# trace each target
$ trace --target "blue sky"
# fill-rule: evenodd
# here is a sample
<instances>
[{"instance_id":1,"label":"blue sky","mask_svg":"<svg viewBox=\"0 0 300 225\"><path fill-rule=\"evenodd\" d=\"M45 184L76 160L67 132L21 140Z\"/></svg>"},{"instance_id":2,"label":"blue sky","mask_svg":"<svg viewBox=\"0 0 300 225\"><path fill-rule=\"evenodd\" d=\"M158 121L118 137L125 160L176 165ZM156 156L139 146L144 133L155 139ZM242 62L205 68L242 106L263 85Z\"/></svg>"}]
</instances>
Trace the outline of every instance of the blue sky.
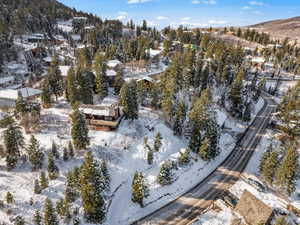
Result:
<instances>
[{"instance_id":1,"label":"blue sky","mask_svg":"<svg viewBox=\"0 0 300 225\"><path fill-rule=\"evenodd\" d=\"M151 25L161 28L170 25L175 26L181 24L192 27L217 26L237 26L248 25L269 20L289 17L300 16L300 0L58 0L71 7L75 7L76 9L95 14L104 19L113 19L117 18L125 22L132 18L137 24L144 19Z\"/></svg>"}]
</instances>

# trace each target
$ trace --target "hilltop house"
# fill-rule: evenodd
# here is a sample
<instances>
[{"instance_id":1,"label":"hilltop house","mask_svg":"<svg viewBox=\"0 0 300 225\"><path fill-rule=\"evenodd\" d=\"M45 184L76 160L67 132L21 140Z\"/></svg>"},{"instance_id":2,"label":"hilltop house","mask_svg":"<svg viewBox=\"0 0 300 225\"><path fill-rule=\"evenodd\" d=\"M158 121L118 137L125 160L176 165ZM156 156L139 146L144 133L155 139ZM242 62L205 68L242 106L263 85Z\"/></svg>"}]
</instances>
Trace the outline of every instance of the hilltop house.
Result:
<instances>
[{"instance_id":1,"label":"hilltop house","mask_svg":"<svg viewBox=\"0 0 300 225\"><path fill-rule=\"evenodd\" d=\"M85 116L89 127L89 129L93 130L102 131L111 131L117 129L118 126L122 119L122 113L119 106L118 105L114 103L110 103L106 104L104 99L103 104L97 105L80 105L79 111L80 110Z\"/></svg>"},{"instance_id":2,"label":"hilltop house","mask_svg":"<svg viewBox=\"0 0 300 225\"><path fill-rule=\"evenodd\" d=\"M16 100L17 100L19 95L20 95L25 99L30 100L34 100L34 99L42 94L42 92L41 90L25 87L27 88L23 88L16 90L10 89L0 90L0 108L14 108L16 105Z\"/></svg>"}]
</instances>

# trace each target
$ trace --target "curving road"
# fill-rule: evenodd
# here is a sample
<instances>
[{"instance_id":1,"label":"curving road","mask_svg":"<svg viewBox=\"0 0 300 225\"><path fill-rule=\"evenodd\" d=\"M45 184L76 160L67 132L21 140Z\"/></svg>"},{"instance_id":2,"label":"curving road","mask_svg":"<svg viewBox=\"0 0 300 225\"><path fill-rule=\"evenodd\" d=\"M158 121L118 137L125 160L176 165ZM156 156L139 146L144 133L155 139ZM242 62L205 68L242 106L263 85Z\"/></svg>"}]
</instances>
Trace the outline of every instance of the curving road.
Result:
<instances>
[{"instance_id":1,"label":"curving road","mask_svg":"<svg viewBox=\"0 0 300 225\"><path fill-rule=\"evenodd\" d=\"M237 181L251 158L255 149L258 144L268 125L272 113L275 112L276 105L271 96L264 94L263 95L265 102L263 107L239 140L231 154L226 158L222 164L205 179L186 193L180 197L161 208L155 211L149 215L133 223L132 225L188 225L196 218L217 199Z\"/></svg>"}]
</instances>

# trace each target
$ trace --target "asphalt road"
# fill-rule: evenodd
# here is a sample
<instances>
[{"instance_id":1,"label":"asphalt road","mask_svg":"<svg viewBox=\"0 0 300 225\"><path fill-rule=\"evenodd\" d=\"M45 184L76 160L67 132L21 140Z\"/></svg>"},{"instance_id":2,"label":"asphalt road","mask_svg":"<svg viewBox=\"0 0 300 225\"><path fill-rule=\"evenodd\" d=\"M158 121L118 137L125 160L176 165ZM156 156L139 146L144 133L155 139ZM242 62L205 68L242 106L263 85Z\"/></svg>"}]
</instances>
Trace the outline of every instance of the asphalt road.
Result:
<instances>
[{"instance_id":1,"label":"asphalt road","mask_svg":"<svg viewBox=\"0 0 300 225\"><path fill-rule=\"evenodd\" d=\"M247 165L252 156L254 151L263 135L264 135L272 114L276 110L276 105L270 96L263 94L265 104L244 134L238 141L235 148L229 156L222 164L205 179L186 193L180 197L161 208L155 211L149 215L133 223L132 225L160 225L164 224L171 225L188 225L216 200L222 196L226 190L227 190L239 179L241 174Z\"/></svg>"}]
</instances>

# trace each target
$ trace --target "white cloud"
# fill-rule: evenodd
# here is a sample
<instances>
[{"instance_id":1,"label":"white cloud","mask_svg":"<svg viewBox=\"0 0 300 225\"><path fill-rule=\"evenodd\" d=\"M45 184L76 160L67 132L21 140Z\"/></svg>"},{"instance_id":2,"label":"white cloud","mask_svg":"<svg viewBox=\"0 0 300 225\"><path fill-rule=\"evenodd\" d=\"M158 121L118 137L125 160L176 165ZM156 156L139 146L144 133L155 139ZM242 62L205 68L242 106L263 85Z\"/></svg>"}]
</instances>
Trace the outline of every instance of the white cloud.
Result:
<instances>
[{"instance_id":1,"label":"white cloud","mask_svg":"<svg viewBox=\"0 0 300 225\"><path fill-rule=\"evenodd\" d=\"M152 21L147 21L147 25L153 27L158 26L160 25Z\"/></svg>"},{"instance_id":2,"label":"white cloud","mask_svg":"<svg viewBox=\"0 0 300 225\"><path fill-rule=\"evenodd\" d=\"M123 15L120 15L115 18L118 20L123 20L127 18L127 17Z\"/></svg>"},{"instance_id":3,"label":"white cloud","mask_svg":"<svg viewBox=\"0 0 300 225\"><path fill-rule=\"evenodd\" d=\"M144 3L152 1L153 0L128 0L127 3L130 4L135 4Z\"/></svg>"},{"instance_id":4,"label":"white cloud","mask_svg":"<svg viewBox=\"0 0 300 225\"><path fill-rule=\"evenodd\" d=\"M193 4L206 4L215 5L217 3L216 0L193 0L192 3Z\"/></svg>"},{"instance_id":5,"label":"white cloud","mask_svg":"<svg viewBox=\"0 0 300 225\"><path fill-rule=\"evenodd\" d=\"M191 19L190 17L184 17L180 19L183 21L187 21Z\"/></svg>"},{"instance_id":6,"label":"white cloud","mask_svg":"<svg viewBox=\"0 0 300 225\"><path fill-rule=\"evenodd\" d=\"M242 10L248 10L253 9L249 6L246 6L242 7Z\"/></svg>"},{"instance_id":7,"label":"white cloud","mask_svg":"<svg viewBox=\"0 0 300 225\"><path fill-rule=\"evenodd\" d=\"M203 27L208 27L208 24L199 23L195 23L186 21L183 21L179 23L175 22L170 23L170 27L171 26L176 28L182 25L186 27L198 28Z\"/></svg>"},{"instance_id":8,"label":"white cloud","mask_svg":"<svg viewBox=\"0 0 300 225\"><path fill-rule=\"evenodd\" d=\"M118 20L123 20L127 18L128 14L128 13L124 11L120 11L118 14L119 15L115 18Z\"/></svg>"},{"instance_id":9,"label":"white cloud","mask_svg":"<svg viewBox=\"0 0 300 225\"><path fill-rule=\"evenodd\" d=\"M228 24L227 23L227 21L223 20L209 20L209 24L220 25Z\"/></svg>"},{"instance_id":10,"label":"white cloud","mask_svg":"<svg viewBox=\"0 0 300 225\"><path fill-rule=\"evenodd\" d=\"M264 3L259 1L250 1L248 2L250 5L263 6L264 4Z\"/></svg>"},{"instance_id":11,"label":"white cloud","mask_svg":"<svg viewBox=\"0 0 300 225\"><path fill-rule=\"evenodd\" d=\"M168 18L169 17L161 16L157 16L156 19L159 20L167 20Z\"/></svg>"},{"instance_id":12,"label":"white cloud","mask_svg":"<svg viewBox=\"0 0 300 225\"><path fill-rule=\"evenodd\" d=\"M179 24L182 25L190 27L206 27L209 25L207 24L199 23L195 23L184 21Z\"/></svg>"}]
</instances>

